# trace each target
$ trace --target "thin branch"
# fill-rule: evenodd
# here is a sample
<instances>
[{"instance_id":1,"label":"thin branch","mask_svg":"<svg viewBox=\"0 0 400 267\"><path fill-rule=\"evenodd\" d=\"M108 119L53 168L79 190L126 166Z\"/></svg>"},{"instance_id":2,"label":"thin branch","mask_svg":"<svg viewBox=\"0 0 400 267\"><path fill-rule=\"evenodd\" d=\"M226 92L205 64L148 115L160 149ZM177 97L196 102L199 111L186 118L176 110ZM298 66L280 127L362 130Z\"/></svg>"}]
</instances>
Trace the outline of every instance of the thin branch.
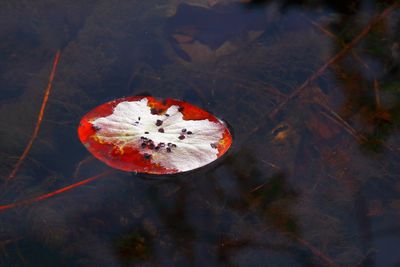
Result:
<instances>
[{"instance_id":1,"label":"thin branch","mask_svg":"<svg viewBox=\"0 0 400 267\"><path fill-rule=\"evenodd\" d=\"M374 86L375 100L376 108L377 110L381 110L381 103L380 92L380 88L379 83L377 79L374 79Z\"/></svg>"},{"instance_id":2,"label":"thin branch","mask_svg":"<svg viewBox=\"0 0 400 267\"><path fill-rule=\"evenodd\" d=\"M34 131L25 149L22 154L19 158L14 168L10 174L7 179L10 180L14 178L25 158L26 158L30 151L34 142L38 135L46 106L52 87L52 84L54 79L57 66L58 63L61 55L60 51L57 51L57 52L54 59L52 69L49 78L48 84L46 89L45 92L40 110Z\"/></svg>"},{"instance_id":3,"label":"thin branch","mask_svg":"<svg viewBox=\"0 0 400 267\"><path fill-rule=\"evenodd\" d=\"M367 138L363 135L359 133L348 123L341 117L335 112L327 106L322 104L318 104L326 111L321 111L320 113L329 119L334 122L340 127L341 127L352 136L360 143L367 141Z\"/></svg>"},{"instance_id":4,"label":"thin branch","mask_svg":"<svg viewBox=\"0 0 400 267\"><path fill-rule=\"evenodd\" d=\"M335 267L339 266L332 260L332 259L317 248L312 245L307 241L296 236L294 238L301 244L310 250L313 254L324 262L325 262L326 266Z\"/></svg>"},{"instance_id":5,"label":"thin branch","mask_svg":"<svg viewBox=\"0 0 400 267\"><path fill-rule=\"evenodd\" d=\"M268 116L270 119L274 119L279 112L289 103L289 101L295 98L303 91L315 80L321 76L328 68L342 58L356 45L371 31L373 27L383 19L388 16L389 13L393 11L396 7L400 6L400 4L397 3L387 8L381 13L373 19L370 22L351 42L343 47L337 54L332 57L312 75L301 85L290 94L288 98L282 101Z\"/></svg>"},{"instance_id":6,"label":"thin branch","mask_svg":"<svg viewBox=\"0 0 400 267\"><path fill-rule=\"evenodd\" d=\"M298 87L272 111L264 116L261 122L255 127L249 131L247 135L243 139L242 143L245 143L250 137L261 129L265 124L267 122L276 118L276 117L290 101L294 99L308 87L311 83L322 75L332 65L342 58L370 32L374 26L378 23L396 8L400 7L400 3L396 3L385 9L382 13L381 13L372 19L368 25L348 44L343 47L339 52L332 57L312 75L304 81L304 83Z\"/></svg>"},{"instance_id":7,"label":"thin branch","mask_svg":"<svg viewBox=\"0 0 400 267\"><path fill-rule=\"evenodd\" d=\"M70 185L48 193L32 198L15 202L11 204L1 205L0 206L0 211L4 211L13 208L20 206L26 205L41 201L47 199L78 187L91 182L97 179L107 175L111 173L112 171L113 170L109 170L99 174Z\"/></svg>"},{"instance_id":8,"label":"thin branch","mask_svg":"<svg viewBox=\"0 0 400 267\"><path fill-rule=\"evenodd\" d=\"M334 34L317 23L310 19L305 16L303 16L305 20L306 20L311 24L317 28L326 35L332 38L342 46L342 48L346 44L341 40ZM374 91L375 97L376 109L379 110L381 109L380 92L379 83L375 77L374 82ZM367 63L364 62L361 58L356 52L356 51L352 50L351 53L354 59L360 63L367 71L371 71L371 70Z\"/></svg>"},{"instance_id":9,"label":"thin branch","mask_svg":"<svg viewBox=\"0 0 400 267\"><path fill-rule=\"evenodd\" d=\"M339 42L343 45L344 43L334 34L330 31L320 25L311 19L304 15L302 15L303 18L312 25L318 29L323 33L333 39L334 39Z\"/></svg>"},{"instance_id":10,"label":"thin branch","mask_svg":"<svg viewBox=\"0 0 400 267\"><path fill-rule=\"evenodd\" d=\"M86 158L82 160L78 163L73 175L74 180L76 178L77 178L79 173L82 166L87 163L90 162L95 159L93 156L90 156L86 157Z\"/></svg>"},{"instance_id":11,"label":"thin branch","mask_svg":"<svg viewBox=\"0 0 400 267\"><path fill-rule=\"evenodd\" d=\"M337 42L343 47L345 46L345 43L343 41L330 31L320 25L309 18L303 15L303 18L309 22L312 25L318 29L323 33L333 39ZM353 56L355 60L356 60L368 70L370 70L369 66L362 60L354 50L352 50L351 53Z\"/></svg>"}]
</instances>

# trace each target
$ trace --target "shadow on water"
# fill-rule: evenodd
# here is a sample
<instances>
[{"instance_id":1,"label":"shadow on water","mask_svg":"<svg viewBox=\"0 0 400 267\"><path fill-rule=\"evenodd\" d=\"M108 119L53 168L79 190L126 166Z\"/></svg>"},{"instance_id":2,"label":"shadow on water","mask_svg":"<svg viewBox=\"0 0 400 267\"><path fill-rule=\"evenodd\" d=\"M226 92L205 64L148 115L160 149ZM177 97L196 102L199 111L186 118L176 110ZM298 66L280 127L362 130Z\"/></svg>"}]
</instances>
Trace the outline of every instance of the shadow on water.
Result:
<instances>
[{"instance_id":1,"label":"shadow on water","mask_svg":"<svg viewBox=\"0 0 400 267\"><path fill-rule=\"evenodd\" d=\"M228 0L140 1L86 1L76 3L44 1L40 4L17 0L11 4L0 3L0 35L4 41L0 46L0 113L0 151L1 203L6 204L48 193L108 170L107 166L90 157L76 136L76 128L82 115L95 106L112 99L145 92L151 95L185 100L200 106L228 122L235 133L234 143L228 154L207 167L175 176L156 177L118 172L45 200L0 212L0 266L329 266L397 266L400 262L396 249L400 243L399 226L400 207L399 116L400 11L398 7L370 28L367 23L393 3L389 1L352 1L340 5L333 1L233 1ZM40 132L30 152L13 181L5 181L32 132L45 88L53 53L62 48L62 55ZM343 50L358 34L367 29L367 33L339 59L333 62L296 96L291 95L333 56ZM277 109L277 116L268 116Z\"/></svg>"},{"instance_id":2,"label":"shadow on water","mask_svg":"<svg viewBox=\"0 0 400 267\"><path fill-rule=\"evenodd\" d=\"M148 186L141 186L145 189L144 198L149 200L151 204L147 207L156 218L151 218L151 222L159 221L152 238L164 240L153 247L153 251L168 253L152 255L152 259L160 263L167 264L172 258L176 265L228 265L235 264L232 260L240 250L258 250L263 251L271 249L280 252L296 254L299 259L310 255L295 246L276 243L268 238L272 232L281 234L280 239L291 240L291 235L297 235L298 231L295 217L290 213L290 208L296 200L296 194L287 183L283 174L277 174L270 177L263 177L262 171L256 167L254 158L249 153L241 153L242 156L231 156L220 169L206 174L188 175L183 179L152 182L146 181ZM133 264L132 254L122 257L122 261L128 261ZM254 225L255 229L247 229L248 222ZM130 246L132 250L139 244L135 243ZM146 240L145 233L142 238Z\"/></svg>"}]
</instances>

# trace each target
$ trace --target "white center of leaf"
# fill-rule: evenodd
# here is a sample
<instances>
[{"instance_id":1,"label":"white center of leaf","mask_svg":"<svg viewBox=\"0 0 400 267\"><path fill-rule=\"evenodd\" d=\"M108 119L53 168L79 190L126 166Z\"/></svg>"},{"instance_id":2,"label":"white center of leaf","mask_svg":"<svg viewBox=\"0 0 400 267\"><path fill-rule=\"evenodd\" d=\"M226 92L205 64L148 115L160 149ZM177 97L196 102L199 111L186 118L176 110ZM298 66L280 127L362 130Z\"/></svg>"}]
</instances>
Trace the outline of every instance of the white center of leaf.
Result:
<instances>
[{"instance_id":1,"label":"white center of leaf","mask_svg":"<svg viewBox=\"0 0 400 267\"><path fill-rule=\"evenodd\" d=\"M106 117L96 119L91 123L97 130L97 137L102 141L113 144L119 148L130 147L139 150L144 157L168 169L176 169L179 171L188 171L205 165L217 159L218 150L214 144L217 144L222 137L224 132L224 125L221 123L212 122L208 120L184 120L178 106L171 106L163 115L152 114L146 97L139 101L127 101L119 103L114 109L113 114Z\"/></svg>"}]
</instances>

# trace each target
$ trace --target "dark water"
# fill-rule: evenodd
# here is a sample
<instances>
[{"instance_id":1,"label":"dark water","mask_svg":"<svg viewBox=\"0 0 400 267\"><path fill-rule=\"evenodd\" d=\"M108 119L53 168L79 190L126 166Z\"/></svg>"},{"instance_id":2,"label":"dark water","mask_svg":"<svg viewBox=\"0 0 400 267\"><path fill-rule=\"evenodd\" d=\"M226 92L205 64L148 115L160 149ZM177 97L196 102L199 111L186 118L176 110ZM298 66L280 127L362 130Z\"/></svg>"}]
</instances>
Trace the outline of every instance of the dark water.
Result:
<instances>
[{"instance_id":1,"label":"dark water","mask_svg":"<svg viewBox=\"0 0 400 267\"><path fill-rule=\"evenodd\" d=\"M79 141L76 132L80 118L92 108L112 99L144 93L188 101L204 108L227 121L234 130L234 143L228 154L210 166L175 177L158 177L154 179L115 170L101 179L39 202L0 211L0 266L400 266L399 248L400 244L400 134L400 9L396 7L363 35L351 49L344 48L380 13L390 6L390 1L349 1L346 5L313 1L279 2L256 1L246 4L235 1L155 1L1 1L0 6L0 178L0 201L3 205L45 194L110 169L92 157ZM58 49L62 53L40 131L28 156L13 180L6 180L26 145L34 129L54 56ZM327 61L344 49L342 57L331 64L296 94L292 94Z\"/></svg>"}]
</instances>

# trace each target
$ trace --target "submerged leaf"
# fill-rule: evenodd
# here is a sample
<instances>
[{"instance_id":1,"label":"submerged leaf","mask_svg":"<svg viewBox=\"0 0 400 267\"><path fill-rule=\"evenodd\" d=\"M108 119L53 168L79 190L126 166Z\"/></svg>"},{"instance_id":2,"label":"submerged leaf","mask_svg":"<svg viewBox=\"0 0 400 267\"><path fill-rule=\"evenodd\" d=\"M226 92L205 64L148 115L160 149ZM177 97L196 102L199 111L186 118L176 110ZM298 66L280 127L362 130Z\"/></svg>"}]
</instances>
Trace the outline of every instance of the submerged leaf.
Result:
<instances>
[{"instance_id":1,"label":"submerged leaf","mask_svg":"<svg viewBox=\"0 0 400 267\"><path fill-rule=\"evenodd\" d=\"M188 103L172 99L160 101L152 97L137 96L118 99L101 105L91 111L82 118L78 131L80 139L87 149L98 158L110 166L121 170L155 174L169 174L188 171L201 167L215 160L226 152L232 143L232 136L224 123L213 115L199 108Z\"/></svg>"}]
</instances>

